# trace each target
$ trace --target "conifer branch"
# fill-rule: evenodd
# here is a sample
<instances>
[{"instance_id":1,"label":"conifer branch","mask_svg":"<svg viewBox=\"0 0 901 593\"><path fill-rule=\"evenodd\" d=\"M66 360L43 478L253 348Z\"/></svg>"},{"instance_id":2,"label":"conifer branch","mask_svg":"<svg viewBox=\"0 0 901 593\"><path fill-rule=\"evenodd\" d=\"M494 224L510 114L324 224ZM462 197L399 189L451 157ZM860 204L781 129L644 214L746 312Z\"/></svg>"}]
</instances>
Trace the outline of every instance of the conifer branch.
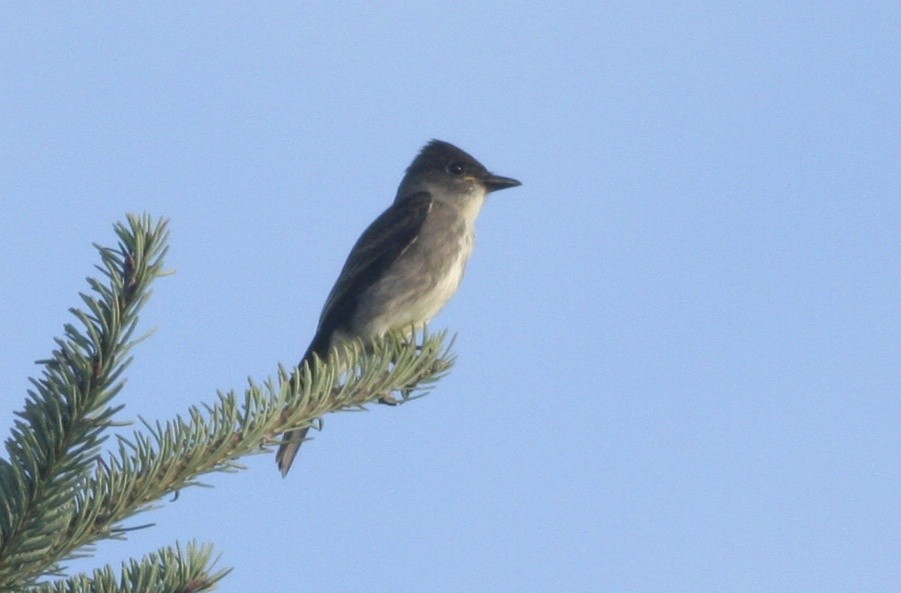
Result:
<instances>
[{"instance_id":1,"label":"conifer branch","mask_svg":"<svg viewBox=\"0 0 901 593\"><path fill-rule=\"evenodd\" d=\"M114 229L119 239L117 249L97 246L103 264L97 267L108 282L87 279L92 292L80 294L86 309L69 309L84 327L67 324L50 359L37 361L44 366L40 379L32 379L24 409L20 412L6 444L9 460L0 464L0 591L31 583L39 575L60 572L59 561L69 555L72 532L81 526L73 521L76 511L72 496L89 474L113 416L120 407L109 403L122 387L121 375L132 359L128 356L137 320L137 312L148 298L150 283L163 273L162 265L168 234L165 221L152 222L148 217L129 216L127 225L117 224Z\"/></svg>"},{"instance_id":2,"label":"conifer branch","mask_svg":"<svg viewBox=\"0 0 901 593\"><path fill-rule=\"evenodd\" d=\"M244 392L219 393L216 404L190 407L186 414L164 423L144 422L144 429L126 437L119 434L116 450L100 454L100 447L115 424L112 416L122 408L109 403L123 386L139 310L150 296L149 284L162 274L168 234L165 221L129 215L127 223L114 226L119 240L117 248L99 247L105 283L88 278L91 293L80 295L87 309L71 309L83 328L68 323L50 359L44 360L41 378L32 380L33 388L6 444L10 461L0 460L0 591L147 591L153 574L154 590L195 591L211 588L226 572L210 573L210 547L169 548L124 566L118 586L109 567L95 572L93 577L80 576L36 585L38 578L61 574L63 560L90 555L94 543L104 538L123 538L130 529L122 523L134 514L149 509L164 496L200 483L197 478L212 471L236 471L241 456L266 451L283 431L311 424L326 413L363 406L376 400L393 401L392 392L401 392L403 402L441 377L454 364L443 334L413 333L411 339L396 334L372 343L351 342L324 361L317 359L298 368L279 368L277 378L259 385L251 380Z\"/></svg>"},{"instance_id":3,"label":"conifer branch","mask_svg":"<svg viewBox=\"0 0 901 593\"><path fill-rule=\"evenodd\" d=\"M268 381L262 387L251 382L240 398L235 391L219 394L217 404L202 407L192 406L185 416L178 416L164 424L145 423L145 431L135 431L131 438L119 437L118 452L106 456L76 495L75 505L82 517L95 524L88 532L93 540L103 536L115 537L126 530L119 523L132 514L153 508L154 501L187 487L200 484L197 477L210 472L235 471L243 467L236 462L242 456L270 451L267 446L278 442L277 435L287 430L310 424L326 413L363 407L395 391L401 391L408 400L413 389L420 391L438 379L451 367L452 359L444 345L444 332L433 335L423 335L418 345L411 344L398 336L391 336L365 348L359 343L352 343L324 364L317 362L312 370L305 364L290 380L285 369L280 370L278 382ZM342 373L335 369L351 369Z\"/></svg>"},{"instance_id":4,"label":"conifer branch","mask_svg":"<svg viewBox=\"0 0 901 593\"><path fill-rule=\"evenodd\" d=\"M150 591L162 593L191 593L213 589L216 583L229 573L228 568L209 573L209 567L214 563L212 546L206 545L201 546L191 542L184 551L181 546L164 548L148 555L139 560L131 560L121 568L121 573L117 576L110 566L93 571L92 575L79 575L33 587L29 593L71 593L76 590L94 593L146 593Z\"/></svg>"}]
</instances>

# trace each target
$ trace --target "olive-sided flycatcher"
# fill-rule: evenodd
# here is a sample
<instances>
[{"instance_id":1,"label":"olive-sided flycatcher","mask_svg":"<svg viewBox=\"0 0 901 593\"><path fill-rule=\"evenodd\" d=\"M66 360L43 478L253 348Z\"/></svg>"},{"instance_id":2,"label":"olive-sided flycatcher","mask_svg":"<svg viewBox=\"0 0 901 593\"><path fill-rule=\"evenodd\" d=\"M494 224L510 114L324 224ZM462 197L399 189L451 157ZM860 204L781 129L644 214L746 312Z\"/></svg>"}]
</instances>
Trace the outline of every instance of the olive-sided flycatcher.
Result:
<instances>
[{"instance_id":1,"label":"olive-sided flycatcher","mask_svg":"<svg viewBox=\"0 0 901 593\"><path fill-rule=\"evenodd\" d=\"M365 230L352 249L324 305L315 335L300 364L310 360L314 353L324 360L332 348L346 340L379 338L390 331L422 326L441 310L457 290L474 246L474 223L489 193L521 184L517 180L492 174L482 164L462 150L446 142L434 140L426 145L408 168L392 204ZM275 460L283 475L287 474L309 427L286 432Z\"/></svg>"}]
</instances>

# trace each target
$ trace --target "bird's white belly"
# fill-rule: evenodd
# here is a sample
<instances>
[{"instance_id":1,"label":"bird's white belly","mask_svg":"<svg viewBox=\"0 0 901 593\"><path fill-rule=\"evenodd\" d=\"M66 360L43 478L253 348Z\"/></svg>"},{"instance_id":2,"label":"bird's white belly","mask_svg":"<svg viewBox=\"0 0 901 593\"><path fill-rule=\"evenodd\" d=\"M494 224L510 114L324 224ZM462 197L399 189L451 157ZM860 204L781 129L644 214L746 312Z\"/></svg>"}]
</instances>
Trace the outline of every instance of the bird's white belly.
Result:
<instances>
[{"instance_id":1,"label":"bird's white belly","mask_svg":"<svg viewBox=\"0 0 901 593\"><path fill-rule=\"evenodd\" d=\"M409 275L387 278L376 286L367 301L371 303L380 303L379 310L368 309L361 317L369 321L356 330L363 335L380 336L389 331L411 327L420 327L439 313L456 292L461 282L467 262L472 251L473 241L471 234L467 234L454 252L453 261L440 273L431 266L435 263L421 252L409 254L422 266L414 281ZM379 295L390 295L390 298L384 298Z\"/></svg>"},{"instance_id":2,"label":"bird's white belly","mask_svg":"<svg viewBox=\"0 0 901 593\"><path fill-rule=\"evenodd\" d=\"M428 322L447 304L457 291L460 285L471 249L461 250L447 273L439 279L426 298L420 299L421 309L412 312L412 317L422 323Z\"/></svg>"}]
</instances>

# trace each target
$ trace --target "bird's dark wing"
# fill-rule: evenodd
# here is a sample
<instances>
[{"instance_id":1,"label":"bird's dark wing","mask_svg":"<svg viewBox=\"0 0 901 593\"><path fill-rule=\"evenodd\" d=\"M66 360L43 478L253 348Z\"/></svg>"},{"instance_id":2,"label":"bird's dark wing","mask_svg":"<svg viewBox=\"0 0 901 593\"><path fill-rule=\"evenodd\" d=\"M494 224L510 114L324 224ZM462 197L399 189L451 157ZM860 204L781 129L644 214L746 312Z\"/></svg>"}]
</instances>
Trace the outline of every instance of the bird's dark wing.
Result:
<instances>
[{"instance_id":1,"label":"bird's dark wing","mask_svg":"<svg viewBox=\"0 0 901 593\"><path fill-rule=\"evenodd\" d=\"M363 233L351 251L338 278L327 299L321 314L317 331L304 359L314 352L325 357L332 333L336 330L347 328L358 306L360 295L380 278L417 238L434 201L428 192L419 192L394 203L375 220Z\"/></svg>"},{"instance_id":2,"label":"bird's dark wing","mask_svg":"<svg viewBox=\"0 0 901 593\"><path fill-rule=\"evenodd\" d=\"M360 295L381 277L385 270L391 266L417 238L432 204L432 197L426 192L420 192L395 203L379 216L363 233L351 251L339 276L327 299L321 315L316 334L302 360L300 366L314 353L323 358L327 355L332 333L339 329L347 329L359 303ZM276 457L282 476L286 475L310 427L285 432Z\"/></svg>"}]
</instances>

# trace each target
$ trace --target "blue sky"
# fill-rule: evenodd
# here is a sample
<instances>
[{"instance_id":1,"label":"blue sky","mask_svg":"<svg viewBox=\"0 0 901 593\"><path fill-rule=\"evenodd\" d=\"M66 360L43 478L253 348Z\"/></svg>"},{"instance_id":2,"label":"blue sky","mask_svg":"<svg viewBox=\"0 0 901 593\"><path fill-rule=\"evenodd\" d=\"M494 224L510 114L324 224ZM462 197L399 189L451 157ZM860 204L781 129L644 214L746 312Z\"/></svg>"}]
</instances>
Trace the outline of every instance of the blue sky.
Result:
<instances>
[{"instance_id":1,"label":"blue sky","mask_svg":"<svg viewBox=\"0 0 901 593\"><path fill-rule=\"evenodd\" d=\"M171 218L173 276L159 281L141 324L157 333L137 349L122 398L123 417L164 419L297 360L310 340L323 301L357 235L391 200L406 165L430 137L456 142L496 172L523 180L522 187L492 195L479 221L477 249L459 293L432 326L456 332L457 367L426 397L403 407L332 416L283 481L269 455L249 458L246 472L210 477L214 489L192 489L137 520L157 526L101 548L81 569L146 553L177 540L211 541L234 570L220 590L363 591L897 591L901 585L901 374L899 136L901 11L895 3L788 5L781 3L511 3L490 1L409 7L404 3L291 3L8 6L0 19L0 228L3 430L10 426L39 359L47 355L96 260L91 242L110 243L112 223L133 210Z\"/></svg>"}]
</instances>

